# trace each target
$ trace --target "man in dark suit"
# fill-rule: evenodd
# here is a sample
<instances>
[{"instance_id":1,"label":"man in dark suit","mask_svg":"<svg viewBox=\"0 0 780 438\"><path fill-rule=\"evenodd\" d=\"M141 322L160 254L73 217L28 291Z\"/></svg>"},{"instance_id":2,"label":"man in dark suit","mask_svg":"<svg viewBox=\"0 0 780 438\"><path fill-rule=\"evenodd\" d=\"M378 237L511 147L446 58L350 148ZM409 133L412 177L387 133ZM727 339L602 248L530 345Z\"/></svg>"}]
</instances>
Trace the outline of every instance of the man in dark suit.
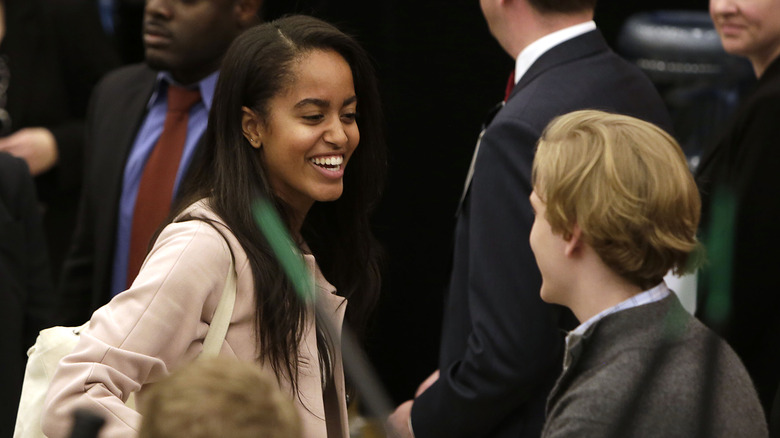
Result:
<instances>
[{"instance_id":1,"label":"man in dark suit","mask_svg":"<svg viewBox=\"0 0 780 438\"><path fill-rule=\"evenodd\" d=\"M148 165L168 123L169 103L178 100L172 93L196 96L182 111L185 116L179 153L174 157L167 152L157 156L156 166L172 164L164 177L171 177L173 195L197 153L201 136L204 132L221 59L231 42L240 32L259 21L260 0L203 0L195 2L148 0L145 6L143 33L146 63L127 66L108 74L95 89L87 117L86 167L78 223L69 255L64 265L61 286L61 322L72 325L86 321L92 312L128 286L140 264L151 234L141 241L141 260L133 261L139 245L132 241L137 220L155 216L158 225L167 215L170 204L160 207L155 204L139 204Z\"/></svg>"},{"instance_id":2,"label":"man in dark suit","mask_svg":"<svg viewBox=\"0 0 780 438\"><path fill-rule=\"evenodd\" d=\"M481 0L481 6L492 33L507 53L516 59L514 82L510 82L508 97L480 137L464 191L456 227L454 261L445 311L439 362L440 368L419 387L416 400L403 403L389 419L389 427L397 436L438 437L539 437L544 419L545 400L560 370L563 345L562 328L573 328L575 323L567 310L542 302L538 294L541 281L528 241L534 215L528 200L531 190L531 168L535 145L544 127L553 117L579 109L593 108L631 115L671 130L671 121L653 85L639 70L610 51L592 20L596 0Z\"/></svg>"},{"instance_id":3,"label":"man in dark suit","mask_svg":"<svg viewBox=\"0 0 780 438\"><path fill-rule=\"evenodd\" d=\"M46 245L33 182L25 161L0 151L0 301L0 327L4 335L0 339L0 348L6 354L0 364L0 402L3 407L0 417L0 436L12 437L26 361L26 351L34 342L38 332L48 324L56 303L50 279Z\"/></svg>"}]
</instances>

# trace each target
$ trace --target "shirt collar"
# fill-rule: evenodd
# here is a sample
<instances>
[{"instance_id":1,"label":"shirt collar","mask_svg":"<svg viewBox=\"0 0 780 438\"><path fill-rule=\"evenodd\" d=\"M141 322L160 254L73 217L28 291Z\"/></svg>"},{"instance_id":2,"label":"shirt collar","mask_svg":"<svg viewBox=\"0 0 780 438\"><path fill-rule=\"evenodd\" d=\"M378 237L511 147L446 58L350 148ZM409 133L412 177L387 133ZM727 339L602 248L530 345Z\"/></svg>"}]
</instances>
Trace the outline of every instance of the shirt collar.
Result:
<instances>
[{"instance_id":1,"label":"shirt collar","mask_svg":"<svg viewBox=\"0 0 780 438\"><path fill-rule=\"evenodd\" d=\"M518 55L515 68L515 84L517 84L522 77L539 57L552 48L566 41L596 29L596 23L593 20L571 26L551 33L540 38L529 45Z\"/></svg>"},{"instance_id":2,"label":"shirt collar","mask_svg":"<svg viewBox=\"0 0 780 438\"><path fill-rule=\"evenodd\" d=\"M670 291L663 281L656 286L648 290L642 292L627 299L616 305L604 310L581 324L568 334L567 339L571 336L581 336L593 325L608 315L624 310L642 305L647 304L661 300L669 295Z\"/></svg>"},{"instance_id":3,"label":"shirt collar","mask_svg":"<svg viewBox=\"0 0 780 438\"><path fill-rule=\"evenodd\" d=\"M207 111L210 111L217 80L219 76L219 71L216 71L198 82L197 86L200 91L202 100L205 106ZM160 71L157 75L154 90L147 105L147 110L157 103L162 94L166 92L168 84L172 84L182 86L182 85L175 81L170 73L166 71Z\"/></svg>"}]
</instances>

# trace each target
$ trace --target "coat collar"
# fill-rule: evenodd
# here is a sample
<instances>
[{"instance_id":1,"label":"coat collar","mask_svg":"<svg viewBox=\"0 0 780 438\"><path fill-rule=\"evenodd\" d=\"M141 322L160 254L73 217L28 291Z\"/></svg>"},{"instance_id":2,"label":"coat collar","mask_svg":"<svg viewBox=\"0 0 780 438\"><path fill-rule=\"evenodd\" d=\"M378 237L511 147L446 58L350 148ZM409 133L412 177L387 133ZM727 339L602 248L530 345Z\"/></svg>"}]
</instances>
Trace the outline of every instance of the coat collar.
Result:
<instances>
[{"instance_id":1,"label":"coat collar","mask_svg":"<svg viewBox=\"0 0 780 438\"><path fill-rule=\"evenodd\" d=\"M671 293L664 299L637 307L630 308L607 316L588 328L582 336L577 336L570 340L565 353L564 363L565 367L548 398L547 405L548 414L576 377L585 373L592 368L602 366L605 358L625 353L627 347L638 345L654 346L672 342L684 334L692 318L682 306L675 294Z\"/></svg>"},{"instance_id":2,"label":"coat collar","mask_svg":"<svg viewBox=\"0 0 780 438\"><path fill-rule=\"evenodd\" d=\"M522 89L536 78L551 69L560 65L591 56L599 52L605 52L610 50L600 31L596 29L566 41L552 48L540 56L530 67L514 87L507 100L508 101Z\"/></svg>"}]
</instances>

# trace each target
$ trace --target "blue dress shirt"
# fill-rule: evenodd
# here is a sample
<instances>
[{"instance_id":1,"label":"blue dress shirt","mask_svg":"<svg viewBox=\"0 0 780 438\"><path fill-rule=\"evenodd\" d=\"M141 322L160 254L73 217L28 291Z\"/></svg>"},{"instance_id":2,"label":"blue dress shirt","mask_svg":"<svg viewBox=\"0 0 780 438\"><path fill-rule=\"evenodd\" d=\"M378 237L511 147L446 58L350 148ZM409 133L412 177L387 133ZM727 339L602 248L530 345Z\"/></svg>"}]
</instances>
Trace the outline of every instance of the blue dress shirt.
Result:
<instances>
[{"instance_id":1,"label":"blue dress shirt","mask_svg":"<svg viewBox=\"0 0 780 438\"><path fill-rule=\"evenodd\" d=\"M145 164L162 132L167 110L167 89L169 82L178 85L168 72L160 72L152 95L148 104L148 111L130 151L124 170L119 209L111 288L112 297L126 289L130 241L135 203L141 178ZM182 178L191 163L197 144L205 130L219 72L215 72L198 83L202 100L193 106L189 114L187 135L174 186L174 198Z\"/></svg>"}]
</instances>

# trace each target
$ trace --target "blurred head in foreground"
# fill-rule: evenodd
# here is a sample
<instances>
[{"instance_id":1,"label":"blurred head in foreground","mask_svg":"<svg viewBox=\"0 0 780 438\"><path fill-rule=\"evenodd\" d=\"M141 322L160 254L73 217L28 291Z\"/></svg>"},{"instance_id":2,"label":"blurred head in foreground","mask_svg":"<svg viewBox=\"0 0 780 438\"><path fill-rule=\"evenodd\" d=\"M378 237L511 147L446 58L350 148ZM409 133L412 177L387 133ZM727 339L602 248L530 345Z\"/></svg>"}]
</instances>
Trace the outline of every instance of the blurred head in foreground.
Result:
<instances>
[{"instance_id":1,"label":"blurred head in foreground","mask_svg":"<svg viewBox=\"0 0 780 438\"><path fill-rule=\"evenodd\" d=\"M275 377L252 363L220 357L194 361L153 386L149 391L140 410L143 418L139 438L211 438L220 437L243 438L301 438L302 429L297 411L289 397L281 392Z\"/></svg>"}]
</instances>

